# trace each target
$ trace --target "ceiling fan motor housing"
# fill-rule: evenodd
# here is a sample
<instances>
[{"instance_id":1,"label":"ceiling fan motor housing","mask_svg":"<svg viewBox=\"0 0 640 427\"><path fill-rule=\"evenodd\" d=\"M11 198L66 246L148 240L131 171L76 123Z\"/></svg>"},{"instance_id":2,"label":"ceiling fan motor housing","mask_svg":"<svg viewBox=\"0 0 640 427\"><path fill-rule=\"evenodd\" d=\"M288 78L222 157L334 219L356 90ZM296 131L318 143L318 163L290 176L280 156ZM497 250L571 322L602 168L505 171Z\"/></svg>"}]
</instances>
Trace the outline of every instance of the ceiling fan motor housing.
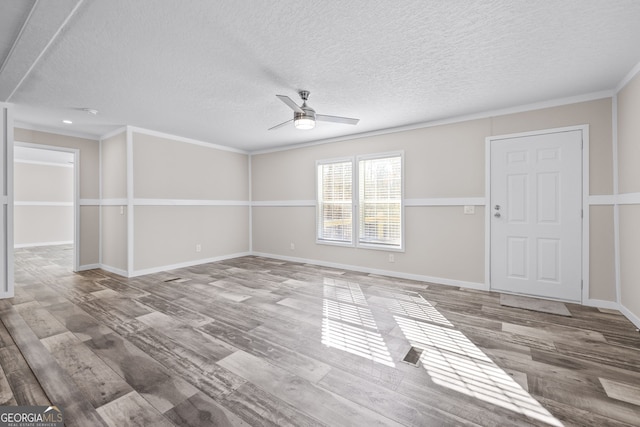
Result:
<instances>
[{"instance_id":1,"label":"ceiling fan motor housing","mask_svg":"<svg viewBox=\"0 0 640 427\"><path fill-rule=\"evenodd\" d=\"M315 122L315 110L303 104L304 105L300 108L304 111L302 112L304 113L294 112L294 120L305 119L314 120Z\"/></svg>"},{"instance_id":2,"label":"ceiling fan motor housing","mask_svg":"<svg viewBox=\"0 0 640 427\"><path fill-rule=\"evenodd\" d=\"M297 129L307 130L315 128L316 118L315 110L303 103L303 104L300 108L303 112L294 112L294 124Z\"/></svg>"}]
</instances>

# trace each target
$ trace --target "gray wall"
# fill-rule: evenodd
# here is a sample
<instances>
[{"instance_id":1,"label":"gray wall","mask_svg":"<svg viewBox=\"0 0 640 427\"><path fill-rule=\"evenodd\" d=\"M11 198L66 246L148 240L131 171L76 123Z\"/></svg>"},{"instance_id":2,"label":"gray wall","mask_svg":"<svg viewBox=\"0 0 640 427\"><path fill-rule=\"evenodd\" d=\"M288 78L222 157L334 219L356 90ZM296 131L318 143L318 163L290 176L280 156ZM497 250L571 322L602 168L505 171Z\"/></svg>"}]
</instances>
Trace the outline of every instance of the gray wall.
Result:
<instances>
[{"instance_id":1,"label":"gray wall","mask_svg":"<svg viewBox=\"0 0 640 427\"><path fill-rule=\"evenodd\" d=\"M484 283L485 244L484 231L484 208L477 208L475 215L463 215L463 206L409 206L405 208L406 252L394 254L395 262L391 263L385 251L315 244L315 206L301 206L315 199L315 160L400 150L405 152L405 199L422 200L437 198L469 198L485 196L485 138L489 136L584 124L590 125L590 190L592 195L613 195L612 98L599 100L463 122L262 154L252 156L252 200L259 204L274 204L278 206L253 206L253 248L255 252L282 257L298 258L436 279L444 283L470 282L477 284ZM590 228L605 237L590 249L590 299L616 301L613 226L613 208L593 206ZM289 249L292 242L296 250Z\"/></svg>"},{"instance_id":2,"label":"gray wall","mask_svg":"<svg viewBox=\"0 0 640 427\"><path fill-rule=\"evenodd\" d=\"M127 220L128 211L126 206L127 190L127 166L126 132L123 132L100 141L101 181L102 206L101 207L102 224L101 235L102 249L101 247L102 257L101 262L103 267L119 273L125 275L128 269Z\"/></svg>"},{"instance_id":3,"label":"gray wall","mask_svg":"<svg viewBox=\"0 0 640 427\"><path fill-rule=\"evenodd\" d=\"M249 252L249 229L255 253L350 265L359 268L438 279L444 282L475 284L484 282L484 215L481 206L474 215L464 215L460 205L427 206L433 198L484 198L485 138L489 136L584 124L590 124L590 195L602 197L590 205L590 299L615 302L617 298L615 248L619 254L620 301L630 317L640 317L640 268L636 260L640 255L640 168L640 121L640 77L633 78L617 95L617 168L614 172L612 114L613 106L611 98L325 144L252 155L250 186L247 154L187 143L183 139L140 130L121 133L102 142L102 160L98 141L16 128L14 139L18 141L80 149L80 198L85 200L80 209L80 266L98 264L101 249L104 264L127 272L142 273L184 264L194 264ZM406 251L395 255L395 262L391 264L385 251L319 245L315 243L315 160L399 150L405 152L405 198L420 205L405 207ZM133 164L132 193L128 194L127 160ZM98 206L101 167L103 207ZM99 248L100 214L101 210L103 241ZM132 258L127 252L129 239L133 244ZM132 158L127 159L127 143L131 144ZM254 206L249 210L249 187ZM131 222L128 216L128 205L133 209ZM616 237L616 219L620 231Z\"/></svg>"},{"instance_id":4,"label":"gray wall","mask_svg":"<svg viewBox=\"0 0 640 427\"><path fill-rule=\"evenodd\" d=\"M168 137L162 137L133 131L132 135L134 207L134 268L136 272L162 269L169 266L194 263L248 253L249 249L249 206L248 155L190 143ZM198 244L201 251L195 251Z\"/></svg>"},{"instance_id":5,"label":"gray wall","mask_svg":"<svg viewBox=\"0 0 640 427\"><path fill-rule=\"evenodd\" d=\"M625 203L619 203L619 236L620 270L620 303L634 318L636 325L640 328L640 176L640 75L636 75L617 95L618 141L618 200Z\"/></svg>"},{"instance_id":6,"label":"gray wall","mask_svg":"<svg viewBox=\"0 0 640 427\"><path fill-rule=\"evenodd\" d=\"M101 141L102 199L102 267L127 275L136 275L245 254L249 252L249 206L248 155L221 149L211 145L196 144L166 135L131 128ZM132 172L129 177L128 163Z\"/></svg>"},{"instance_id":7,"label":"gray wall","mask_svg":"<svg viewBox=\"0 0 640 427\"><path fill-rule=\"evenodd\" d=\"M79 166L80 170L79 185L79 197L81 201L79 220L80 233L78 250L80 255L80 270L85 266L96 266L99 262L99 207L97 203L99 196L99 145L97 140L88 139L19 128L14 128L14 141L78 149L80 154ZM83 199L87 200L86 205L82 203Z\"/></svg>"}]
</instances>

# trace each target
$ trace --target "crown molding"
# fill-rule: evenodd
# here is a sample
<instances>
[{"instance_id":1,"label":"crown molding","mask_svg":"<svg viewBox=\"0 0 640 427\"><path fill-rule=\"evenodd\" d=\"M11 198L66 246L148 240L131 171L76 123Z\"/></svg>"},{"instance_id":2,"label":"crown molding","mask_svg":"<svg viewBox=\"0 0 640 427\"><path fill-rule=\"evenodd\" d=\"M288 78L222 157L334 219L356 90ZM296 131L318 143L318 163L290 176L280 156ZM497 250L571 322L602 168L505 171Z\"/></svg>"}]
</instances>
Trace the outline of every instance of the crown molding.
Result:
<instances>
[{"instance_id":1,"label":"crown molding","mask_svg":"<svg viewBox=\"0 0 640 427\"><path fill-rule=\"evenodd\" d=\"M426 128L494 117L542 109L591 101L613 97L615 93L612 89L575 96L562 98L501 109L491 110L483 112L424 122L408 125L377 130L338 137L325 139L303 143L251 151L250 155L264 154L301 148L368 137Z\"/></svg>"},{"instance_id":2,"label":"crown molding","mask_svg":"<svg viewBox=\"0 0 640 427\"><path fill-rule=\"evenodd\" d=\"M133 126L127 126L126 129L132 132L163 138L205 147L247 155L250 152L243 150L234 148L194 139L171 134L147 129Z\"/></svg>"},{"instance_id":3,"label":"crown molding","mask_svg":"<svg viewBox=\"0 0 640 427\"><path fill-rule=\"evenodd\" d=\"M14 121L14 128L54 134L92 140L98 142L100 137L97 135L81 132L76 131L44 126L35 124L27 123L19 121Z\"/></svg>"}]
</instances>

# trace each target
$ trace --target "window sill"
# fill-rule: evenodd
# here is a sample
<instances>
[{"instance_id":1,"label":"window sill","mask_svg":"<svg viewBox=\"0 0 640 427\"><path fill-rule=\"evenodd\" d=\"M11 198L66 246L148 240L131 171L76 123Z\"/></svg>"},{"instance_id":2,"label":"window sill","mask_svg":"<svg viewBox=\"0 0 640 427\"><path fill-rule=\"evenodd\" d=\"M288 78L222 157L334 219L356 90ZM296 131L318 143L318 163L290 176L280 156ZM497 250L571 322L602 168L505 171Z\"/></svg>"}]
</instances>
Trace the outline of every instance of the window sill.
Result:
<instances>
[{"instance_id":1,"label":"window sill","mask_svg":"<svg viewBox=\"0 0 640 427\"><path fill-rule=\"evenodd\" d=\"M355 245L351 242L344 242L338 241L324 240L316 239L316 244L326 245L330 246L351 247L355 247Z\"/></svg>"},{"instance_id":2,"label":"window sill","mask_svg":"<svg viewBox=\"0 0 640 427\"><path fill-rule=\"evenodd\" d=\"M347 242L332 241L326 240L321 240L317 239L315 244L331 246L335 246L359 249L376 250L381 251L388 252L405 253L405 247L390 246L375 244L360 243L356 244Z\"/></svg>"},{"instance_id":3,"label":"window sill","mask_svg":"<svg viewBox=\"0 0 640 427\"><path fill-rule=\"evenodd\" d=\"M359 243L355 247L361 249L365 249L378 250L388 252L395 252L404 253L406 249L402 246L391 246L379 244Z\"/></svg>"}]
</instances>

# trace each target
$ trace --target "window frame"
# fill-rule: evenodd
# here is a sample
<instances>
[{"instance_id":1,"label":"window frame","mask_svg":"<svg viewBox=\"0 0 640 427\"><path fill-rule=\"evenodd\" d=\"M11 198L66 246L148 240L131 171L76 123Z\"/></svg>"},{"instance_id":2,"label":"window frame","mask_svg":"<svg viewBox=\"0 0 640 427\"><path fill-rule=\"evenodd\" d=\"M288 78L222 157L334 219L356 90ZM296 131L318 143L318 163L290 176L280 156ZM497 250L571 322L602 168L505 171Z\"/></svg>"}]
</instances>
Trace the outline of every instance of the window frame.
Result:
<instances>
[{"instance_id":1,"label":"window frame","mask_svg":"<svg viewBox=\"0 0 640 427\"><path fill-rule=\"evenodd\" d=\"M357 215L354 233L356 240L356 246L362 248L392 252L405 252L405 199L404 195L405 179L404 150L396 151L377 153L356 156L355 184L357 188L356 194L355 211ZM360 161L373 160L378 159L391 158L394 157L400 157L401 176L400 191L400 245L390 245L379 243L369 243L360 241Z\"/></svg>"},{"instance_id":2,"label":"window frame","mask_svg":"<svg viewBox=\"0 0 640 427\"><path fill-rule=\"evenodd\" d=\"M315 165L315 185L316 211L315 232L316 244L328 245L385 251L390 252L405 252L405 173L404 150L345 157L333 158L320 160L316 160ZM401 171L400 206L400 245L390 245L379 243L360 242L360 161L390 158L392 157L400 157ZM351 170L352 174L352 201L351 242L347 242L324 239L319 238L319 229L321 218L321 202L319 199L319 166L334 163L344 163L349 161L352 166Z\"/></svg>"}]
</instances>

